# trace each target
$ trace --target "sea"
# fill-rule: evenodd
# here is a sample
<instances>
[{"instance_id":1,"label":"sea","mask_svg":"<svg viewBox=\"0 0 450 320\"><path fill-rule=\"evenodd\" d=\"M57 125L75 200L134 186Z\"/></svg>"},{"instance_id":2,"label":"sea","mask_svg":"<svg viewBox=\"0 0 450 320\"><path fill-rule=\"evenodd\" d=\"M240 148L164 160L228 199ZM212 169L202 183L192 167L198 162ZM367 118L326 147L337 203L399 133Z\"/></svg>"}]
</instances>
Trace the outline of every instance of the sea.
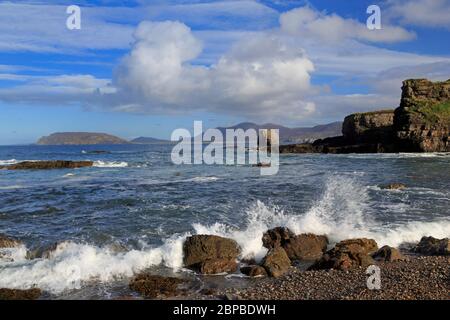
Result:
<instances>
[{"instance_id":1,"label":"sea","mask_svg":"<svg viewBox=\"0 0 450 320\"><path fill-rule=\"evenodd\" d=\"M141 272L189 277L198 281L193 290L199 290L209 282L219 286L246 286L246 278L238 272L225 276L199 276L183 268L183 241L187 236L197 234L213 234L235 239L242 248L242 257L262 258L267 253L260 238L267 229L278 226L287 226L296 233L326 234L329 238L331 247L336 241L356 237L374 238L380 245L401 246L419 241L422 236L450 237L450 153L364 154L333 155L329 154L281 154L278 175L262 176L259 169L250 165L174 165L171 160L172 144L154 145L41 146L0 146L0 166L27 160L94 160L94 167L75 169L43 170L0 170L0 233L20 239L25 244L17 248L0 250L0 288L41 288L48 299L113 299L132 294L128 288L129 279ZM405 190L386 190L379 186L395 182L407 184ZM44 256L31 259L29 253L52 247L56 249ZM107 153L91 153L100 149Z\"/></svg>"}]
</instances>

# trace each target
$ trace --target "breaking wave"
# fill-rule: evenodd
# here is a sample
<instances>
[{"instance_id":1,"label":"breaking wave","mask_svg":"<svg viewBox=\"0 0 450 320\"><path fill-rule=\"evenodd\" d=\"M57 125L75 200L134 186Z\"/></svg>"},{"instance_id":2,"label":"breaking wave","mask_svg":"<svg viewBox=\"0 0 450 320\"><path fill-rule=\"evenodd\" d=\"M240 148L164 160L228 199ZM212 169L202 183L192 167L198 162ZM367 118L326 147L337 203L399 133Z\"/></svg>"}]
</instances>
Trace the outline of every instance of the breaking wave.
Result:
<instances>
[{"instance_id":1,"label":"breaking wave","mask_svg":"<svg viewBox=\"0 0 450 320\"><path fill-rule=\"evenodd\" d=\"M93 165L94 167L105 168L113 168L128 167L128 163L123 161L122 162L118 161L102 161L98 160L100 161L95 161Z\"/></svg>"},{"instance_id":2,"label":"breaking wave","mask_svg":"<svg viewBox=\"0 0 450 320\"><path fill-rule=\"evenodd\" d=\"M288 213L282 208L257 201L246 210L243 224L239 229L220 222L209 225L197 223L193 224L194 234L212 234L232 238L242 247L242 257L249 256L261 259L267 251L262 244L262 235L267 229L278 226L285 226L297 233L311 232L317 234L326 234L332 243L354 237L367 237L375 239L380 246L388 244L396 247L402 243L419 241L422 236L429 235L440 238L450 236L450 220L430 221L416 221L393 225L384 225L372 219L371 200L366 187L349 177L331 177L327 181L321 195L305 213ZM61 243L48 259L25 260L26 250L22 248L16 249L5 258L0 258L0 287L19 288L39 287L53 293L59 293L65 290L79 288L89 281L111 282L121 277L129 277L138 272L149 267L162 264L179 271L182 267L183 252L182 247L184 239L191 233L187 232L170 237L160 247L151 247L143 245L143 249L118 252L110 248L70 242Z\"/></svg>"}]
</instances>

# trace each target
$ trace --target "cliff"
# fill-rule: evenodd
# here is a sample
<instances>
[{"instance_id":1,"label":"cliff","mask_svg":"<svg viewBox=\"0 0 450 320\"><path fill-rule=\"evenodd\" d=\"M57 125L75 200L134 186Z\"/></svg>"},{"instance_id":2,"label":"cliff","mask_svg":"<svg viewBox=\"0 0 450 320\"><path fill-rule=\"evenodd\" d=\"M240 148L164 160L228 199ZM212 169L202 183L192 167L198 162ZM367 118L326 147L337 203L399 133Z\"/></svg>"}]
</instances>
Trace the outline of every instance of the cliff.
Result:
<instances>
[{"instance_id":1,"label":"cliff","mask_svg":"<svg viewBox=\"0 0 450 320\"><path fill-rule=\"evenodd\" d=\"M54 133L48 136L43 137L38 140L37 144L40 145L90 145L105 144L103 145L112 144L127 144L127 141L112 135L101 133L75 132L63 132L59 133Z\"/></svg>"},{"instance_id":2,"label":"cliff","mask_svg":"<svg viewBox=\"0 0 450 320\"><path fill-rule=\"evenodd\" d=\"M407 80L403 82L401 103L399 108L395 109L395 117L393 127L395 131L399 151L408 152L443 152L450 151L449 137L450 117L450 80L443 82L432 82L425 79Z\"/></svg>"},{"instance_id":3,"label":"cliff","mask_svg":"<svg viewBox=\"0 0 450 320\"><path fill-rule=\"evenodd\" d=\"M325 153L373 153L396 152L450 152L449 134L450 120L450 80L442 82L432 82L425 79L410 79L403 82L400 106L394 110L384 110L372 112L351 114L345 118L342 128L342 136L316 140L314 143L283 146L279 149L281 153L308 153L312 152Z\"/></svg>"}]
</instances>

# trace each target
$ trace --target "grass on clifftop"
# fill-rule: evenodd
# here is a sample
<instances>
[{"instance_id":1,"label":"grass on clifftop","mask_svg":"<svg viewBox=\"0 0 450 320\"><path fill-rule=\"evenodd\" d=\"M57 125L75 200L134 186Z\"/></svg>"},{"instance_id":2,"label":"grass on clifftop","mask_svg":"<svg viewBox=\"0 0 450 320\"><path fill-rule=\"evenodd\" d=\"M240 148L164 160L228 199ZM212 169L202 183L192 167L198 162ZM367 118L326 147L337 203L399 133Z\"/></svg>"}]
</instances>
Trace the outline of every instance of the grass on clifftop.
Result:
<instances>
[{"instance_id":1,"label":"grass on clifftop","mask_svg":"<svg viewBox=\"0 0 450 320\"><path fill-rule=\"evenodd\" d=\"M411 109L412 112L418 113L422 115L426 122L431 123L450 123L450 101L447 102L431 105L427 103L420 103L416 104L416 107Z\"/></svg>"}]
</instances>

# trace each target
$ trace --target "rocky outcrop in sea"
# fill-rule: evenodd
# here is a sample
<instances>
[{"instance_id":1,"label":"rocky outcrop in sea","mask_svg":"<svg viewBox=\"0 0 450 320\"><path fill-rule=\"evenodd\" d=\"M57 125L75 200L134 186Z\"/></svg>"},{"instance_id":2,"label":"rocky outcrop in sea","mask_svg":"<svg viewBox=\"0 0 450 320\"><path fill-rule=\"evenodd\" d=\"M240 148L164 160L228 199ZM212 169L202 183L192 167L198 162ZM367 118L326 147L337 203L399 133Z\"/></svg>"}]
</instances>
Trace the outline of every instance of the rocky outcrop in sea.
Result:
<instances>
[{"instance_id":1,"label":"rocky outcrop in sea","mask_svg":"<svg viewBox=\"0 0 450 320\"><path fill-rule=\"evenodd\" d=\"M424 79L410 79L403 82L400 106L394 110L385 110L353 114L346 117L342 127L342 136L320 139L310 144L297 144L280 146L280 153L384 153L407 152L450 152L450 79L443 82L434 82Z\"/></svg>"}]
</instances>

